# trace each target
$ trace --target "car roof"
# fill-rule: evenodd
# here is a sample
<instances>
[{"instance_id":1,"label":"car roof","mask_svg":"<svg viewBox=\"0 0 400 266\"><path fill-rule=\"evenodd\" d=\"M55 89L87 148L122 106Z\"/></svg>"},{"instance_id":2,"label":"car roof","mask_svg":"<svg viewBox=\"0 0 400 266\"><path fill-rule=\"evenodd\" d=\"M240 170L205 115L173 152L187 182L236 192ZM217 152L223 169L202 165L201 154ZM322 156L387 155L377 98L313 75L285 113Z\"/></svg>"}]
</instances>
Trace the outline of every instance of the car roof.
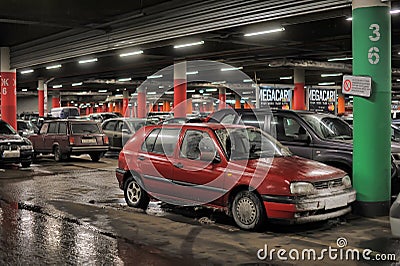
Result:
<instances>
[{"instance_id":1,"label":"car roof","mask_svg":"<svg viewBox=\"0 0 400 266\"><path fill-rule=\"evenodd\" d=\"M208 128L212 130L216 130L224 128L251 128L251 126L239 125L228 124L212 123L188 123L186 124L164 124L147 126L147 127L160 128L162 127L167 128L180 128L184 127L197 128Z\"/></svg>"}]
</instances>

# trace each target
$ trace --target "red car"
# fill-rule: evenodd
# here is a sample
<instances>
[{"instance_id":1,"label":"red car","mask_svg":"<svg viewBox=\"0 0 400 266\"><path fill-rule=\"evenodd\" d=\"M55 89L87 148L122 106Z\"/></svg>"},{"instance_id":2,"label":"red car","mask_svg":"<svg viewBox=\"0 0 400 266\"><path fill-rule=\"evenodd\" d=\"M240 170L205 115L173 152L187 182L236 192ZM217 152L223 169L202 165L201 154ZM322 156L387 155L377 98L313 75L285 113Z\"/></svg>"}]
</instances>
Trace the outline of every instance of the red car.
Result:
<instances>
[{"instance_id":1,"label":"red car","mask_svg":"<svg viewBox=\"0 0 400 266\"><path fill-rule=\"evenodd\" d=\"M284 221L294 223L302 223L323 220L343 215L351 211L350 204L355 200L356 194L352 187L349 176L341 170L313 161L292 155L289 150L263 131L255 128L237 125L207 124L162 125L142 127L127 143L119 156L119 164L116 173L120 188L124 190L126 203L131 207L146 208L151 197L170 203L181 205L203 205L224 210L233 217L237 225L243 229L259 229L264 225L267 219Z\"/></svg>"}]
</instances>

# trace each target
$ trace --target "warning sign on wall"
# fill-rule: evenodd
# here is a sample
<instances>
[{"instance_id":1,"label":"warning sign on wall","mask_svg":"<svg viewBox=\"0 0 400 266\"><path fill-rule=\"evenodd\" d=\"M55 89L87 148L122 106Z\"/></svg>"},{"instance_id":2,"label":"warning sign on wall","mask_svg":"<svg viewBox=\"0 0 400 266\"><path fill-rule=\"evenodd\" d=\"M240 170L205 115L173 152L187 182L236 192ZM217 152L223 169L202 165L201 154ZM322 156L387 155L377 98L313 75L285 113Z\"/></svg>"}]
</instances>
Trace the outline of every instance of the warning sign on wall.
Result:
<instances>
[{"instance_id":1,"label":"warning sign on wall","mask_svg":"<svg viewBox=\"0 0 400 266\"><path fill-rule=\"evenodd\" d=\"M360 96L366 97L370 97L371 91L371 77L363 76L358 76L344 75L343 78L342 89L342 93L345 94Z\"/></svg>"}]
</instances>

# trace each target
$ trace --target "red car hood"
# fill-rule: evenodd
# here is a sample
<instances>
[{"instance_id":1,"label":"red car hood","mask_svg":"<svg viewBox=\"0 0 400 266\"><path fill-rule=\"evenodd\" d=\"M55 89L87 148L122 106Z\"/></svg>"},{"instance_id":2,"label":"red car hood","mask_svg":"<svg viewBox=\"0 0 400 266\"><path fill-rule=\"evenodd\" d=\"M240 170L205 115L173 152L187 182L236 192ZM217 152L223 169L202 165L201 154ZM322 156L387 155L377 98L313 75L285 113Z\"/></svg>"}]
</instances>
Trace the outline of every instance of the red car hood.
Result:
<instances>
[{"instance_id":1,"label":"red car hood","mask_svg":"<svg viewBox=\"0 0 400 266\"><path fill-rule=\"evenodd\" d=\"M324 164L319 162L295 156L289 156L287 157L263 158L256 160L249 160L247 164L247 170L254 173L256 170L256 175L261 177L261 175L266 176L267 173L267 178L274 176L279 176L290 182L293 181L315 181L333 179L343 177L346 173L341 170Z\"/></svg>"}]
</instances>

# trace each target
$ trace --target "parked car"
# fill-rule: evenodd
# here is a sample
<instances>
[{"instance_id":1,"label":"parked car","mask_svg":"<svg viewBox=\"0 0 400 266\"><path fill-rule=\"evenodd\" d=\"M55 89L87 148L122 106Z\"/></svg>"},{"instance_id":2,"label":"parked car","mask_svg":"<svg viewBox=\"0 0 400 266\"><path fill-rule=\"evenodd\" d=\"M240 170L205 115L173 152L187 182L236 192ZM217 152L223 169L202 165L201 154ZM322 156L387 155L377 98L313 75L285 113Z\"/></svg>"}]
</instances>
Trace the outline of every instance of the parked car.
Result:
<instances>
[{"instance_id":1,"label":"parked car","mask_svg":"<svg viewBox=\"0 0 400 266\"><path fill-rule=\"evenodd\" d=\"M165 120L160 122L160 124L177 124L194 123L203 123L204 121L205 120L199 117L192 117L194 118L186 117L188 118L180 117L174 118L169 118Z\"/></svg>"},{"instance_id":2,"label":"parked car","mask_svg":"<svg viewBox=\"0 0 400 266\"><path fill-rule=\"evenodd\" d=\"M254 126L262 129L267 132L271 132L282 144L286 146L295 154L302 157L322 162L341 169L352 175L353 130L350 125L334 115L323 113L318 113L306 111L280 110L275 110L269 111L265 110L237 109L223 109L211 114L207 121L228 124L242 124ZM400 179L399 175L400 161L400 143L392 142L391 150L392 154L392 194L397 194L400 189Z\"/></svg>"},{"instance_id":3,"label":"parked car","mask_svg":"<svg viewBox=\"0 0 400 266\"><path fill-rule=\"evenodd\" d=\"M16 163L21 163L22 167L29 167L32 162L33 150L32 143L26 138L19 135L9 124L2 120L0 120L0 165Z\"/></svg>"},{"instance_id":4,"label":"parked car","mask_svg":"<svg viewBox=\"0 0 400 266\"><path fill-rule=\"evenodd\" d=\"M116 175L120 187L124 192L126 202L130 207L146 208L150 197L181 205L202 205L224 210L231 215L238 226L243 229L257 229L263 226L266 220L278 220L295 223L302 223L327 219L343 215L351 211L350 205L355 199L355 192L351 186L350 178L344 171L310 160L292 155L289 150L266 133L256 128L237 125L210 124L159 125L143 127L133 136L120 153Z\"/></svg>"},{"instance_id":5,"label":"parked car","mask_svg":"<svg viewBox=\"0 0 400 266\"><path fill-rule=\"evenodd\" d=\"M17 122L17 128L18 134L24 137L29 136L29 135L38 133L39 130L38 130L37 126L32 123L31 121L27 120L22 120L18 119Z\"/></svg>"},{"instance_id":6,"label":"parked car","mask_svg":"<svg viewBox=\"0 0 400 266\"><path fill-rule=\"evenodd\" d=\"M51 111L51 116L54 118L59 118L64 119L69 117L73 118L74 117L80 117L79 110L77 107L58 107L56 108L52 108Z\"/></svg>"},{"instance_id":7,"label":"parked car","mask_svg":"<svg viewBox=\"0 0 400 266\"><path fill-rule=\"evenodd\" d=\"M29 138L32 142L35 154L54 154L54 160L59 161L64 160L73 155L89 154L92 160L96 162L100 160L100 159L108 149L108 137L103 132L100 126L95 121L89 121L73 119L59 119L55 120L45 120L38 134L31 135Z\"/></svg>"},{"instance_id":8,"label":"parked car","mask_svg":"<svg viewBox=\"0 0 400 266\"><path fill-rule=\"evenodd\" d=\"M117 113L108 112L105 112L101 113L93 113L88 115L88 116L91 120L95 120L97 122L101 123L108 119L121 117L116 114Z\"/></svg>"},{"instance_id":9,"label":"parked car","mask_svg":"<svg viewBox=\"0 0 400 266\"><path fill-rule=\"evenodd\" d=\"M110 149L115 150L121 150L125 144L135 132L148 123L147 119L131 118L113 118L107 120L103 122L102 126L101 126L104 132L108 137L109 141Z\"/></svg>"}]
</instances>

